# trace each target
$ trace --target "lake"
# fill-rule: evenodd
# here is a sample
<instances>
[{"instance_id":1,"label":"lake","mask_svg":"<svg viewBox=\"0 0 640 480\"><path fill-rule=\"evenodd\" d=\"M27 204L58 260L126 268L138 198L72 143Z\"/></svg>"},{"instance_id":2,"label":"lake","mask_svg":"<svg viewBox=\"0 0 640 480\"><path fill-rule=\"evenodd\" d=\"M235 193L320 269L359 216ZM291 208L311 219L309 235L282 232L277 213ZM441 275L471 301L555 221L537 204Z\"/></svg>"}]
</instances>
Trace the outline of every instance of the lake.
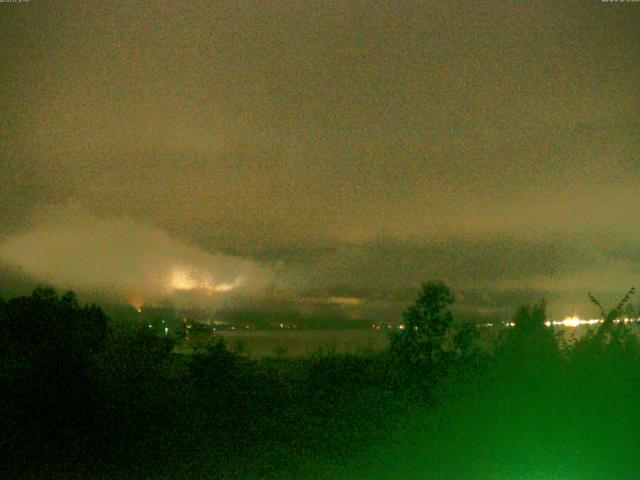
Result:
<instances>
[{"instance_id":1,"label":"lake","mask_svg":"<svg viewBox=\"0 0 640 480\"><path fill-rule=\"evenodd\" d=\"M220 330L214 333L194 337L179 344L174 351L178 353L191 353L195 347L213 342L220 338L224 338L230 351L253 358L274 357L288 358L299 357L312 354L317 352L354 353L365 351L380 351L389 345L388 332L384 330L366 329L323 330L319 329L293 329L275 330L237 329L235 330ZM577 327L554 326L554 328L567 343L582 338L593 326L582 325ZM481 337L488 340L494 335L499 334L502 328L481 327ZM631 327L634 334L640 334L640 326L632 323Z\"/></svg>"},{"instance_id":2,"label":"lake","mask_svg":"<svg viewBox=\"0 0 640 480\"><path fill-rule=\"evenodd\" d=\"M384 349L388 344L388 333L370 329L320 330L291 329L289 330L230 330L218 331L207 336L188 340L176 347L176 353L189 353L196 346L215 341L220 338L224 338L230 351L255 358L268 357L281 357L285 358L298 357L319 352L354 353L364 351L375 351Z\"/></svg>"}]
</instances>

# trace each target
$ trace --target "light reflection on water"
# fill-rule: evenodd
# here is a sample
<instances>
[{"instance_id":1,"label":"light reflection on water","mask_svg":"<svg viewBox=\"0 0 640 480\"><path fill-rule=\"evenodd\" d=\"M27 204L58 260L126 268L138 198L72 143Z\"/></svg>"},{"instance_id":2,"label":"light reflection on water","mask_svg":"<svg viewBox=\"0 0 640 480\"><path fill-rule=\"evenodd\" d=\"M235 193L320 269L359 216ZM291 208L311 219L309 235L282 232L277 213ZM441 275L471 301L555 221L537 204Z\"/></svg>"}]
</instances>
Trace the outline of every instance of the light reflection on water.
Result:
<instances>
[{"instance_id":1,"label":"light reflection on water","mask_svg":"<svg viewBox=\"0 0 640 480\"><path fill-rule=\"evenodd\" d=\"M356 353L365 351L380 351L389 345L388 330L364 329L308 329L273 330L237 329L235 330L220 330L203 338L195 339L177 347L176 352L186 353L192 350L194 346L206 344L224 338L230 351L255 358L270 357L292 358L318 353ZM581 339L590 329L597 328L598 322L585 321L575 326L571 323L554 322L554 329L567 341ZM484 325L484 334L490 337L511 326L500 324ZM640 334L640 325L634 322L630 324L633 333Z\"/></svg>"}]
</instances>

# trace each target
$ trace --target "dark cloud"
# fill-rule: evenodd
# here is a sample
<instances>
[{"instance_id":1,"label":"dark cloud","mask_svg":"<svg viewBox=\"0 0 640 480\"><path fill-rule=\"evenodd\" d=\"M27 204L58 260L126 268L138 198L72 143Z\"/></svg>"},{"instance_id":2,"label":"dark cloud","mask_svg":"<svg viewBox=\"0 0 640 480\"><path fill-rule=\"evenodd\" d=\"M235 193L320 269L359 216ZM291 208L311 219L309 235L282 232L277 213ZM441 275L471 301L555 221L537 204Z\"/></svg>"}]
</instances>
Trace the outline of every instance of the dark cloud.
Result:
<instances>
[{"instance_id":1,"label":"dark cloud","mask_svg":"<svg viewBox=\"0 0 640 480\"><path fill-rule=\"evenodd\" d=\"M48 212L76 215L67 205L79 206L85 216L107 222L129 222L215 256L217 252L266 265L279 272L272 286L293 298L340 295L367 298L369 309L392 304L394 313L422 278L444 278L460 291L491 290L497 296L508 290L519 302L521 290L554 298L558 311L582 305L577 299L587 287L614 292L637 279L638 261L640 156L639 31L640 9L632 3L544 2L516 5L503 2L334 3L144 2L135 0L119 7L103 2L34 2L1 5L1 109L0 230L4 244L24 249ZM473 309L489 308L491 301L472 301Z\"/></svg>"}]
</instances>

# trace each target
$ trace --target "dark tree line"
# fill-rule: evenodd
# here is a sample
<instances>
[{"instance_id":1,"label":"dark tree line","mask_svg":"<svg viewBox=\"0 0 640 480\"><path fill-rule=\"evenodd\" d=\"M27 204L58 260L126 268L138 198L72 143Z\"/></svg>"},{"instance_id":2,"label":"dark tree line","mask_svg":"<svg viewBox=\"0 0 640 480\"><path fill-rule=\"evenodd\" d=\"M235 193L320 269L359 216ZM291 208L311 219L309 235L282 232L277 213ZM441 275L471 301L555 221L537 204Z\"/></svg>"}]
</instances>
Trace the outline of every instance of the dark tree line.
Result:
<instances>
[{"instance_id":1,"label":"dark tree line","mask_svg":"<svg viewBox=\"0 0 640 480\"><path fill-rule=\"evenodd\" d=\"M498 445L511 443L511 435L527 441L554 445L585 436L573 419L593 417L597 425L589 434L604 442L615 425L640 426L635 391L640 391L640 347L629 326L620 321L633 294L633 289L608 313L591 294L604 322L577 340L561 341L556 330L545 325L547 317L545 301L520 307L513 316L514 327L482 333L475 324L456 324L451 309L455 295L442 282L428 282L422 285L415 302L403 312L404 330L391 335L387 351L346 354L315 354L301 359L250 359L230 352L223 341L202 348L191 355L173 354L174 341L107 317L97 305L81 305L72 292L59 295L51 289L37 288L31 296L0 300L0 416L3 477L78 477L121 477L123 472L138 478L186 478L318 478L320 465L348 464L360 450L388 441L390 431L414 421L412 432L442 428L417 421L416 408L424 419L453 409L458 412L431 442L461 465L458 450L448 452L449 436L462 421L456 442L469 431ZM499 426L511 424L527 433L523 436L509 428L500 434ZM622 426L615 433L626 442L632 437ZM545 425L549 437L537 437L537 425ZM467 448L477 448L477 437Z\"/></svg>"}]
</instances>

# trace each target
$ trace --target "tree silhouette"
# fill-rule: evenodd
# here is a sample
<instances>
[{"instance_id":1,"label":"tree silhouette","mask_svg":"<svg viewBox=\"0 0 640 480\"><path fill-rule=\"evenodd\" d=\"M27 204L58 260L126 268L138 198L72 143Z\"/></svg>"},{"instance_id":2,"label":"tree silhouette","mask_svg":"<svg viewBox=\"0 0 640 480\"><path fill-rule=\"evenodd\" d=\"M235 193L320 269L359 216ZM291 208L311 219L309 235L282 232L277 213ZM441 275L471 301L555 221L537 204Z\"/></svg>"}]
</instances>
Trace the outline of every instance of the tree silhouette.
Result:
<instances>
[{"instance_id":1,"label":"tree silhouette","mask_svg":"<svg viewBox=\"0 0 640 480\"><path fill-rule=\"evenodd\" d=\"M630 298L635 292L635 287L632 287L622 298L614 308L607 312L599 301L589 292L588 297L594 305L600 309L602 323L596 331L590 331L577 348L578 352L584 351L595 357L610 354L615 351L631 353L635 352L637 340L635 336L627 325L622 322L615 323L623 317L625 310L625 306L629 307Z\"/></svg>"},{"instance_id":2,"label":"tree silhouette","mask_svg":"<svg viewBox=\"0 0 640 480\"><path fill-rule=\"evenodd\" d=\"M629 303L631 297L635 292L635 287L631 287L630 289L615 307L608 312L606 312L604 308L600 302L595 298L591 292L588 292L588 297L591 302L599 308L602 320L603 320L603 326L610 327L614 322L616 320L622 317L625 306Z\"/></svg>"},{"instance_id":3,"label":"tree silhouette","mask_svg":"<svg viewBox=\"0 0 640 480\"><path fill-rule=\"evenodd\" d=\"M542 298L538 303L531 305L523 305L518 308L512 319L514 326L502 332L498 340L497 351L510 367L516 366L516 371L520 372L524 367L528 372L545 370L537 368L544 364L552 365L559 360L560 352L554 329L547 326L547 318L546 301Z\"/></svg>"},{"instance_id":4,"label":"tree silhouette","mask_svg":"<svg viewBox=\"0 0 640 480\"><path fill-rule=\"evenodd\" d=\"M441 362L444 356L443 344L447 333L451 326L453 319L449 307L454 301L454 296L446 285L442 282L429 281L423 284L416 301L403 312L403 319L404 329L399 333L391 336L391 351L402 363L411 368L423 369L432 367Z\"/></svg>"},{"instance_id":5,"label":"tree silhouette","mask_svg":"<svg viewBox=\"0 0 640 480\"><path fill-rule=\"evenodd\" d=\"M5 400L12 403L11 408L16 418L23 422L33 421L54 431L60 426L90 427L85 421L92 407L92 393L88 383L88 369L95 356L102 350L108 334L107 318L99 307L93 306L80 306L74 293L68 292L60 297L50 288L36 288L31 296L14 298L3 304L0 314L0 356L3 360L3 375L10 392ZM31 415L37 415L38 421Z\"/></svg>"},{"instance_id":6,"label":"tree silhouette","mask_svg":"<svg viewBox=\"0 0 640 480\"><path fill-rule=\"evenodd\" d=\"M513 319L515 326L514 330L519 337L529 338L543 335L542 332L546 331L545 323L547 319L546 306L546 301L543 299L533 306L525 305L519 307Z\"/></svg>"}]
</instances>

